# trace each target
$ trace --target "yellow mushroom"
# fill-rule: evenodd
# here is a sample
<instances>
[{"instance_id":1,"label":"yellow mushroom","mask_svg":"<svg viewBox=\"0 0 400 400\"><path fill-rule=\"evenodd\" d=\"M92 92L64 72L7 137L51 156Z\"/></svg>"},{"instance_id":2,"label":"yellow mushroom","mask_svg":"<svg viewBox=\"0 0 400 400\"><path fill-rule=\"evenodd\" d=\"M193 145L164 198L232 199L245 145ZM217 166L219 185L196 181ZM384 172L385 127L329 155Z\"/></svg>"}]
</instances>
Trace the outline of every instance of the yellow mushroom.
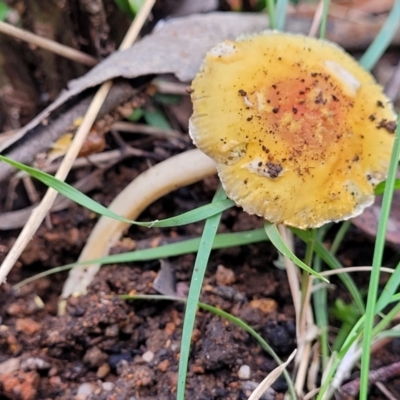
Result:
<instances>
[{"instance_id":1,"label":"yellow mushroom","mask_svg":"<svg viewBox=\"0 0 400 400\"><path fill-rule=\"evenodd\" d=\"M320 226L328 222L348 219L361 213L374 199L374 186L386 178L393 143L396 117L391 104L370 73L361 68L354 59L333 43L303 36L273 32L265 32L258 35L223 42L209 51L199 73L192 83L193 114L190 120L189 132L197 147L214 160L222 183L228 196L249 213L258 215L273 223L280 223L304 229Z\"/></svg>"}]
</instances>

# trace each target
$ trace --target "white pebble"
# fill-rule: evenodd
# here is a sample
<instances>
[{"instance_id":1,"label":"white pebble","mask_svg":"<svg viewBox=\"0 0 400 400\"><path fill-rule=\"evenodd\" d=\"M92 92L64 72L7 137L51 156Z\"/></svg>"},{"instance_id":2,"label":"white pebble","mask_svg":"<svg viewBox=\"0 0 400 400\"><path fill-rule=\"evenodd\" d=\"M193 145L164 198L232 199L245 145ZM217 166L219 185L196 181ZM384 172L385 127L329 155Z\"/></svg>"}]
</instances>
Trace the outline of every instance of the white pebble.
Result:
<instances>
[{"instance_id":1,"label":"white pebble","mask_svg":"<svg viewBox=\"0 0 400 400\"><path fill-rule=\"evenodd\" d=\"M114 383L112 382L103 382L102 385L103 390L107 391L111 391L114 387Z\"/></svg>"},{"instance_id":2,"label":"white pebble","mask_svg":"<svg viewBox=\"0 0 400 400\"><path fill-rule=\"evenodd\" d=\"M238 371L238 375L239 379L244 380L246 380L250 378L251 372L250 367L247 365L242 365L239 369Z\"/></svg>"},{"instance_id":3,"label":"white pebble","mask_svg":"<svg viewBox=\"0 0 400 400\"><path fill-rule=\"evenodd\" d=\"M80 385L78 389L77 394L81 398L86 398L83 396L87 396L86 397L93 393L93 392L95 389L94 385L91 383L84 383Z\"/></svg>"},{"instance_id":4,"label":"white pebble","mask_svg":"<svg viewBox=\"0 0 400 400\"><path fill-rule=\"evenodd\" d=\"M154 356L154 354L151 350L147 351L142 355L142 359L146 362L149 363L153 360Z\"/></svg>"}]
</instances>

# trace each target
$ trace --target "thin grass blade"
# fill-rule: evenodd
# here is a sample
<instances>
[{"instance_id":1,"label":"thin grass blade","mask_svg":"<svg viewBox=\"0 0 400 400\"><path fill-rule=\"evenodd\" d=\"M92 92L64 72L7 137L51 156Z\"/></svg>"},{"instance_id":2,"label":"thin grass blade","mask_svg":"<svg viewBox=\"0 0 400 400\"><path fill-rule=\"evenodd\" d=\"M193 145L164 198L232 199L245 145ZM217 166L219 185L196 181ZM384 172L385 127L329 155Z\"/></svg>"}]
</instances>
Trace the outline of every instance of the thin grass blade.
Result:
<instances>
[{"instance_id":1,"label":"thin grass blade","mask_svg":"<svg viewBox=\"0 0 400 400\"><path fill-rule=\"evenodd\" d=\"M205 224L192 275L185 313L183 328L178 373L177 400L184 400L185 394L186 379L190 348L196 313L197 305L199 300L201 289L213 242L216 235L220 220L222 214L217 214L207 219ZM217 202L226 198L226 194L220 185L215 195L213 201Z\"/></svg>"},{"instance_id":2,"label":"thin grass blade","mask_svg":"<svg viewBox=\"0 0 400 400\"><path fill-rule=\"evenodd\" d=\"M377 298L380 271L385 243L386 232L394 190L394 187L400 154L400 126L398 118L394 144L386 183L386 187L382 202L381 213L379 220L377 234L374 251L372 266L365 317L364 332L362 346L362 352L360 378L360 400L366 400L368 395L368 384L370 361L370 349L371 345ZM400 0L394 5L399 7L400 14Z\"/></svg>"},{"instance_id":3,"label":"thin grass blade","mask_svg":"<svg viewBox=\"0 0 400 400\"><path fill-rule=\"evenodd\" d=\"M400 24L400 0L396 0L390 13L382 27L380 31L377 35L372 43L367 50L363 55L359 61L362 66L367 70L371 70L375 65L389 46L395 35Z\"/></svg>"},{"instance_id":4,"label":"thin grass blade","mask_svg":"<svg viewBox=\"0 0 400 400\"><path fill-rule=\"evenodd\" d=\"M324 281L329 282L326 278L322 276L304 263L294 254L290 250L282 238L276 226L276 225L267 222L264 224L264 228L268 237L273 244L282 254L288 258L293 262L300 268L315 276L315 277Z\"/></svg>"},{"instance_id":5,"label":"thin grass blade","mask_svg":"<svg viewBox=\"0 0 400 400\"><path fill-rule=\"evenodd\" d=\"M231 208L234 204L233 200L226 199L200 207L178 216L159 221L141 222L130 220L119 215L98 203L68 184L59 180L44 172L12 160L4 156L0 155L0 160L4 161L17 168L25 172L75 202L98 214L127 223L134 225L148 227L172 227L179 226L196 222L206 219L211 216Z\"/></svg>"}]
</instances>

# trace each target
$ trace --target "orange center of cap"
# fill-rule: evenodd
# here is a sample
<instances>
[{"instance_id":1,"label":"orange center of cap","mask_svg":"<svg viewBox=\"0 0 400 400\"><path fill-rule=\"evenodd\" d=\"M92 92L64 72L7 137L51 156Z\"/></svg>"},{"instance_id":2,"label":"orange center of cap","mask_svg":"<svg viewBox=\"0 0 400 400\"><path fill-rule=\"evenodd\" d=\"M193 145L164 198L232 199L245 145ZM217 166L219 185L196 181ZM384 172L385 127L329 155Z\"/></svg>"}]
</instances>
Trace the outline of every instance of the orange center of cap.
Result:
<instances>
[{"instance_id":1,"label":"orange center of cap","mask_svg":"<svg viewBox=\"0 0 400 400\"><path fill-rule=\"evenodd\" d=\"M280 137L296 152L302 152L306 147L308 152L315 151L317 154L334 143L339 141L341 136L340 127L340 122L346 119L347 110L351 107L351 103L331 80L328 75L305 78L292 79L274 84L266 92L266 98L272 108L272 112L267 112L268 115L263 116L269 123L271 133Z\"/></svg>"}]
</instances>

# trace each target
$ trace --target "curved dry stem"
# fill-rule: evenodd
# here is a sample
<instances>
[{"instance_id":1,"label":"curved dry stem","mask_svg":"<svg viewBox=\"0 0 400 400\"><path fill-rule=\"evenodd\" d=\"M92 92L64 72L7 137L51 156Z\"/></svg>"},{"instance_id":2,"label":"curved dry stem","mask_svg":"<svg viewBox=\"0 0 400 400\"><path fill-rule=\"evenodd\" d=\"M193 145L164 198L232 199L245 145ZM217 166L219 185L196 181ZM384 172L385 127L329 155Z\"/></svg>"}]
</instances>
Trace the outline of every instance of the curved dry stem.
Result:
<instances>
[{"instance_id":1,"label":"curved dry stem","mask_svg":"<svg viewBox=\"0 0 400 400\"><path fill-rule=\"evenodd\" d=\"M116 197L108 208L129 219L136 219L145 208L159 198L170 192L179 188L196 182L208 176L216 173L214 161L196 149L185 152L161 162L140 175L134 180L120 193ZM81 254L78 261L84 261L101 258L109 254L109 250L119 239L129 225L125 223L102 216L93 229ZM97 264L87 265L78 266L71 270L62 292L62 298L66 298L72 294L83 294L101 265Z\"/></svg>"}]
</instances>

